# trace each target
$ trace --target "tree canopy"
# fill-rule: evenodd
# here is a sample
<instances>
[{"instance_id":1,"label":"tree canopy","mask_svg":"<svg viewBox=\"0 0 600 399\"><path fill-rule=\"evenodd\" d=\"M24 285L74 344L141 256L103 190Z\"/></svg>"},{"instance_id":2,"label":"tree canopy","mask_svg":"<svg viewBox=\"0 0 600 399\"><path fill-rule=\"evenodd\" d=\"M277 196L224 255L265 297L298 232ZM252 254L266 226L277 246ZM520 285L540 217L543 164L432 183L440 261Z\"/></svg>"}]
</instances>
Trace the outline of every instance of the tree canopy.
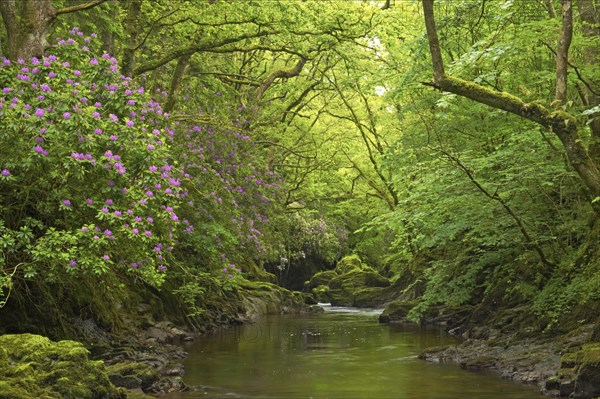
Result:
<instances>
[{"instance_id":1,"label":"tree canopy","mask_svg":"<svg viewBox=\"0 0 600 399\"><path fill-rule=\"evenodd\" d=\"M32 284L76 285L77 279L97 279L109 285L119 280L158 286L169 280L186 297L192 313L202 308L203 287L210 283L228 289L263 268L277 275L280 284L298 288L316 272L330 267L342 255L354 253L392 278L409 280L424 289L411 315L416 318L435 304L528 303L551 326L574 305L598 299L598 216L600 204L600 20L596 0L500 1L270 1L25 0L0 2L4 30L0 34L3 62L0 72L0 249L0 305Z\"/></svg>"}]
</instances>

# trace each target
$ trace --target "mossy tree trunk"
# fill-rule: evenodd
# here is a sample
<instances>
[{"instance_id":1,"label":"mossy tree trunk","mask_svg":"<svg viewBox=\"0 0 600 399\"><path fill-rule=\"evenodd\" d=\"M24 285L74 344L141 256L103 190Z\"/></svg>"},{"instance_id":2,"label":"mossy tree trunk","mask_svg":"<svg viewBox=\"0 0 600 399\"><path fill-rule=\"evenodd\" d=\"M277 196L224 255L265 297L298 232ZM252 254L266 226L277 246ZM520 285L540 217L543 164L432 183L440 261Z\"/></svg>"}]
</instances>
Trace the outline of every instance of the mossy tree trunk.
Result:
<instances>
[{"instance_id":1,"label":"mossy tree trunk","mask_svg":"<svg viewBox=\"0 0 600 399\"><path fill-rule=\"evenodd\" d=\"M91 8L103 3L108 0L96 0L86 3L60 9L54 8L51 0L0 0L0 10L6 31L8 41L7 58L14 60L19 59L30 59L31 57L43 55L44 51L49 45L47 41L47 36L53 22L57 16Z\"/></svg>"},{"instance_id":2,"label":"mossy tree trunk","mask_svg":"<svg viewBox=\"0 0 600 399\"><path fill-rule=\"evenodd\" d=\"M580 137L575 117L567 112L551 110L537 102L527 103L517 97L504 92L495 91L475 83L445 75L444 67L433 12L434 0L422 0L426 27L433 67L434 81L427 84L440 90L450 92L507 112L517 115L549 128L555 133L562 143L571 165L576 171L591 195L592 199L600 197L600 171L599 166L583 143ZM564 65L568 55L569 39L572 26L572 15L569 0L563 0L563 27L559 39L560 43L557 53L557 85L562 86L566 70ZM558 87L556 91L558 97L556 103L560 104L563 99L563 88ZM600 209L596 208L596 214L600 213Z\"/></svg>"}]
</instances>

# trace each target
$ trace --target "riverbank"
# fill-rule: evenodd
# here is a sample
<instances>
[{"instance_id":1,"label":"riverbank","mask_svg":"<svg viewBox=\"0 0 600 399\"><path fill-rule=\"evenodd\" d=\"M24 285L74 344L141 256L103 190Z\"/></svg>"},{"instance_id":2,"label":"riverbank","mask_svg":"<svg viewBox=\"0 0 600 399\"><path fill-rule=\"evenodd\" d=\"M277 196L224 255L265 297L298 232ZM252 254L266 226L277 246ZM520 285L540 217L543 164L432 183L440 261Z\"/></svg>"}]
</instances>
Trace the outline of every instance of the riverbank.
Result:
<instances>
[{"instance_id":1,"label":"riverbank","mask_svg":"<svg viewBox=\"0 0 600 399\"><path fill-rule=\"evenodd\" d=\"M118 329L112 329L92 318L81 318L73 314L69 315L69 327L78 334L67 337L76 340L68 340L57 330L50 339L39 334L45 332L43 323L32 331L0 335L4 342L0 350L0 398L21 399L40 398L117 399L145 397L145 394L159 394L184 391L191 389L183 381L184 370L182 361L187 355L181 345L198 337L232 325L250 322L266 314L282 314L309 311L309 306L304 304L304 296L269 283L246 281L230 292L226 292L211 304L205 304L207 311L196 317L188 317L194 323L183 323L180 310L170 307L168 300L158 301L154 298L137 302L125 312L122 307L119 317L124 326ZM16 330L20 327L15 324L10 327ZM28 323L32 320L23 316ZM65 352L64 348L73 349Z\"/></svg>"},{"instance_id":2,"label":"riverbank","mask_svg":"<svg viewBox=\"0 0 600 399\"><path fill-rule=\"evenodd\" d=\"M536 384L544 395L554 397L585 399L593 399L600 396L600 346L597 342L600 334L597 325L591 323L583 324L566 332L539 331L533 326L527 326L526 322L528 317L526 308L508 309L497 309L495 316L483 319L475 317L471 307L436 307L429 312L424 322L443 326L447 332L461 340L458 344L428 348L418 357L425 361L435 363L454 363L467 370L474 371L493 371L501 378L529 384ZM390 303L379 318L380 323L412 323L407 317L415 302L397 302Z\"/></svg>"}]
</instances>

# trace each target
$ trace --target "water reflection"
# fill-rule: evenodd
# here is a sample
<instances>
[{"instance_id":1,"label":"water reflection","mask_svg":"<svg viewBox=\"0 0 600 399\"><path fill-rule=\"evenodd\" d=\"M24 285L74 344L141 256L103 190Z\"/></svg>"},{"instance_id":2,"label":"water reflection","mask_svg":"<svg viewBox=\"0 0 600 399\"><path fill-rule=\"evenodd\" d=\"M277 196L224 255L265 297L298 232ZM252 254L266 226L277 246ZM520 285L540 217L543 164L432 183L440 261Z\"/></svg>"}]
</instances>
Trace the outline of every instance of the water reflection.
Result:
<instances>
[{"instance_id":1,"label":"water reflection","mask_svg":"<svg viewBox=\"0 0 600 399\"><path fill-rule=\"evenodd\" d=\"M254 324L241 326L199 340L186 349L191 353L186 361L186 383L203 387L200 391L182 394L170 398L305 398L336 398L492 399L504 398L527 399L540 397L536 388L501 380L497 377L467 372L451 365L436 365L423 362L416 357L424 348L451 343L452 339L436 328L411 325L380 325L376 320L379 310L359 310L344 308L328 308L325 313L315 315L270 317Z\"/></svg>"}]
</instances>

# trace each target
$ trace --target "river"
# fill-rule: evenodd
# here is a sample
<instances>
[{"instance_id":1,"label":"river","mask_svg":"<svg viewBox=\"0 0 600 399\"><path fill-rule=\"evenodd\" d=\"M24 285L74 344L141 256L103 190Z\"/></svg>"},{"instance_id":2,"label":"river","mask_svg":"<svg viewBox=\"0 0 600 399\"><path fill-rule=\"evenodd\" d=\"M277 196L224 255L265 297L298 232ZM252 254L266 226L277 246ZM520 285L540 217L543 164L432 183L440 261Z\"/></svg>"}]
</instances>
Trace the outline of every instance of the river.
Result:
<instances>
[{"instance_id":1,"label":"river","mask_svg":"<svg viewBox=\"0 0 600 399\"><path fill-rule=\"evenodd\" d=\"M433 327L421 328L415 325L384 325L377 323L378 310L326 307L326 313L267 317L254 324L247 324L199 339L185 348L190 353L185 362L185 383L204 387L200 391L168 395L170 399L216 398L289 399L311 398L350 399L396 398L409 399L524 399L540 398L538 388L500 379L497 375L465 371L455 365L426 363L416 357L425 348L455 342L453 338Z\"/></svg>"}]
</instances>

